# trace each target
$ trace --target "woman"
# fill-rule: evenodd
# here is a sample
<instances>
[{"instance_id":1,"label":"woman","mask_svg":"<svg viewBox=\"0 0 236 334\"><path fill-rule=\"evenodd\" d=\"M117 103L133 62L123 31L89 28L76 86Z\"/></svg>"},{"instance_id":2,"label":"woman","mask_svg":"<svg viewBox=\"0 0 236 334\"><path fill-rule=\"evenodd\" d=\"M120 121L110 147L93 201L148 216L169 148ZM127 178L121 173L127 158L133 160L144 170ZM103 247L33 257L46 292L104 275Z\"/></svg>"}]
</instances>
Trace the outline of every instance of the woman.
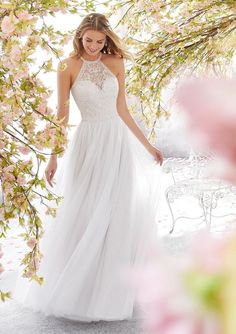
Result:
<instances>
[{"instance_id":1,"label":"woman","mask_svg":"<svg viewBox=\"0 0 236 334\"><path fill-rule=\"evenodd\" d=\"M124 279L124 273L132 266L146 260L148 246L156 240L155 221L158 183L156 162L162 163L162 153L150 144L129 113L125 98L125 79L123 58L129 57L117 35L112 31L105 16L98 13L92 13L84 18L76 31L73 43L75 52L58 66L58 116L67 125L69 113L69 96L70 90L81 113L82 120L65 155L63 166L58 174L59 189L63 192L64 200L59 208L55 223L50 225L42 244L43 259L38 272L45 277L45 282L41 287L33 281L25 300L21 289L16 290L16 300L24 300L24 304L48 315L60 316L81 321L118 320L132 318L134 312L135 294ZM53 180L57 167L57 157L52 154L45 172L48 183L53 187Z\"/></svg>"}]
</instances>

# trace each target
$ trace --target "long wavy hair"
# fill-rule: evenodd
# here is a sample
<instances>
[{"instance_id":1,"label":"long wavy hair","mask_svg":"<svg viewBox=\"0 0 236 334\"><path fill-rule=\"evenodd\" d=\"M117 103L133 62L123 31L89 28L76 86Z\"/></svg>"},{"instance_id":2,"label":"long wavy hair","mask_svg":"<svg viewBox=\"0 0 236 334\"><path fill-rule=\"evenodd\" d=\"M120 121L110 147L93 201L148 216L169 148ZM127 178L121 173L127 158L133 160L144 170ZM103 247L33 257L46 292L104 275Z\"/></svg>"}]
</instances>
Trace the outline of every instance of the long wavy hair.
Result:
<instances>
[{"instance_id":1,"label":"long wavy hair","mask_svg":"<svg viewBox=\"0 0 236 334\"><path fill-rule=\"evenodd\" d=\"M97 13L90 13L84 17L80 24L77 28L73 40L73 50L70 54L71 57L78 57L82 56L83 46L82 41L82 37L86 30L95 30L104 33L106 36L106 42L101 52L105 54L109 54L118 55L122 58L131 59L129 60L134 60L133 55L126 48L122 40L114 32L111 28L108 19L103 14Z\"/></svg>"}]
</instances>

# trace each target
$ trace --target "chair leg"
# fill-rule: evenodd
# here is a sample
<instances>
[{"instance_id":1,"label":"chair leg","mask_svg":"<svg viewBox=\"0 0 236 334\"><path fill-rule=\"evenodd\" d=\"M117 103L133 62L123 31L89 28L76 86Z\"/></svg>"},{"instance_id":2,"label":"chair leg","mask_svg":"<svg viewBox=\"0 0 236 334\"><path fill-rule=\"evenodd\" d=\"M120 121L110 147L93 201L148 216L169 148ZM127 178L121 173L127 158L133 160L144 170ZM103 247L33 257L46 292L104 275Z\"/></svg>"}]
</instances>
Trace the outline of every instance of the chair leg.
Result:
<instances>
[{"instance_id":1,"label":"chair leg","mask_svg":"<svg viewBox=\"0 0 236 334\"><path fill-rule=\"evenodd\" d=\"M172 234L174 230L175 224L175 220L172 208L169 200L168 191L167 191L165 195L168 206L171 214L172 222L172 226L169 232L169 234Z\"/></svg>"},{"instance_id":2,"label":"chair leg","mask_svg":"<svg viewBox=\"0 0 236 334\"><path fill-rule=\"evenodd\" d=\"M204 199L204 194L206 198L206 195L203 193L202 193L199 198L199 203L201 208L202 208L205 224L206 222L206 227L210 229L211 227L212 214L213 204L213 198L214 194L209 195L208 193L207 197L208 196L207 200L205 197Z\"/></svg>"},{"instance_id":3,"label":"chair leg","mask_svg":"<svg viewBox=\"0 0 236 334\"><path fill-rule=\"evenodd\" d=\"M204 204L204 195L205 194L201 193L199 199L199 203L201 208L203 212L204 220L206 225L208 226L207 221L207 215L206 208Z\"/></svg>"}]
</instances>

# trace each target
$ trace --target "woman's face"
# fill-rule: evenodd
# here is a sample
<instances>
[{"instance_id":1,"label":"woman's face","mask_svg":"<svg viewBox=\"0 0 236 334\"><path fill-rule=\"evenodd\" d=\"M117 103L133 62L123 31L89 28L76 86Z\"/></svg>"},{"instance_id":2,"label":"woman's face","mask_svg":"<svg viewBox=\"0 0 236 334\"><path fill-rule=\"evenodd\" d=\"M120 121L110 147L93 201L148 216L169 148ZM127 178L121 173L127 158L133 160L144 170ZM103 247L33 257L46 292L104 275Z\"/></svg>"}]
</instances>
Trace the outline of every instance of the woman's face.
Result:
<instances>
[{"instance_id":1,"label":"woman's face","mask_svg":"<svg viewBox=\"0 0 236 334\"><path fill-rule=\"evenodd\" d=\"M106 36L104 33L94 30L86 30L82 37L82 42L85 52L92 56L94 56L98 54L103 48L106 41Z\"/></svg>"}]
</instances>

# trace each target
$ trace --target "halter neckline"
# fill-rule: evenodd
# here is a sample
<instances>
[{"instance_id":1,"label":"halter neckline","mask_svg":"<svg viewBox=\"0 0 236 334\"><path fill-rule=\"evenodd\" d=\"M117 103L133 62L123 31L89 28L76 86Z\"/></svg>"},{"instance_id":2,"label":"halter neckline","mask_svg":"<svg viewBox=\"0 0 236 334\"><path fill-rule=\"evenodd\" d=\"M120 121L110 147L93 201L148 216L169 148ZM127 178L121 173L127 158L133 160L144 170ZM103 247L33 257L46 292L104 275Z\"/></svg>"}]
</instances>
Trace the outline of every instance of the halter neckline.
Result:
<instances>
[{"instance_id":1,"label":"halter neckline","mask_svg":"<svg viewBox=\"0 0 236 334\"><path fill-rule=\"evenodd\" d=\"M89 63L93 63L97 62L101 59L102 55L101 51L100 53L99 56L96 60L87 60L85 59L81 56L80 58L85 62Z\"/></svg>"}]
</instances>

